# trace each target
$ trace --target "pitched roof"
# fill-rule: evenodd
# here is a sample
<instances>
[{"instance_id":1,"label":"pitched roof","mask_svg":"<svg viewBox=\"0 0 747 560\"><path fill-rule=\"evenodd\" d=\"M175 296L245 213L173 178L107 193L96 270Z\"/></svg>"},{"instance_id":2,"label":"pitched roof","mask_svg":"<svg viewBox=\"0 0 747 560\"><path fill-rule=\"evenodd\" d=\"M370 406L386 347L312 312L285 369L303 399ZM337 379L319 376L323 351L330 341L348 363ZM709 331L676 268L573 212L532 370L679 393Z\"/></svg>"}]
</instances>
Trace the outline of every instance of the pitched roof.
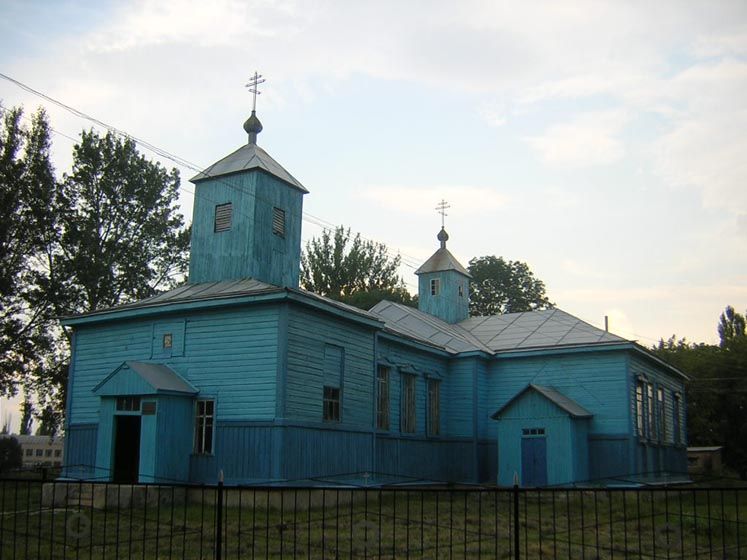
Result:
<instances>
[{"instance_id":1,"label":"pitched roof","mask_svg":"<svg viewBox=\"0 0 747 560\"><path fill-rule=\"evenodd\" d=\"M554 388L539 385L529 384L510 399L493 414L491 418L496 419L512 404L528 391L532 390L538 393L566 412L571 416L575 418L591 418L593 414L577 403Z\"/></svg>"},{"instance_id":2,"label":"pitched roof","mask_svg":"<svg viewBox=\"0 0 747 560\"><path fill-rule=\"evenodd\" d=\"M494 352L551 347L628 342L627 340L591 325L574 316L556 308L552 309L481 317L473 317L459 323L460 327L467 331Z\"/></svg>"},{"instance_id":3,"label":"pitched roof","mask_svg":"<svg viewBox=\"0 0 747 560\"><path fill-rule=\"evenodd\" d=\"M421 266L414 273L419 274L443 271L454 270L470 278L473 278L469 273L448 250L445 246L440 248Z\"/></svg>"},{"instance_id":4,"label":"pitched roof","mask_svg":"<svg viewBox=\"0 0 747 560\"><path fill-rule=\"evenodd\" d=\"M205 169L190 180L194 183L208 179L254 169L260 169L281 180L304 193L308 193L307 189L264 150L253 142L243 146Z\"/></svg>"},{"instance_id":5,"label":"pitched roof","mask_svg":"<svg viewBox=\"0 0 747 560\"><path fill-rule=\"evenodd\" d=\"M392 333L405 336L442 349L452 353L475 351L484 351L490 353L490 349L484 345L475 337L457 325L450 324L436 317L417 309L400 304L384 300L368 311L384 321L386 330Z\"/></svg>"},{"instance_id":6,"label":"pitched roof","mask_svg":"<svg viewBox=\"0 0 747 560\"><path fill-rule=\"evenodd\" d=\"M198 390L181 377L173 370L169 367L165 365L156 363L149 363L134 361L126 361L116 369L96 386L93 390L95 394L101 394L112 380L118 376L125 374L129 371L133 372L152 389L153 393L170 393L197 394Z\"/></svg>"},{"instance_id":7,"label":"pitched roof","mask_svg":"<svg viewBox=\"0 0 747 560\"><path fill-rule=\"evenodd\" d=\"M185 284L168 291L140 301L62 318L64 324L74 324L79 319L104 315L115 317L117 313L151 308L155 309L164 308L172 304L206 302L251 296L291 297L296 300L342 311L349 315L356 315L364 321L379 323L379 318L364 310L301 289L281 287L250 278L245 279Z\"/></svg>"},{"instance_id":8,"label":"pitched roof","mask_svg":"<svg viewBox=\"0 0 747 560\"><path fill-rule=\"evenodd\" d=\"M592 326L559 309L470 318L456 324L449 324L429 314L397 303L382 301L369 311L384 321L387 329L392 332L417 339L427 344L438 346L449 352L483 351L490 354L516 350L597 344L630 342L622 338Z\"/></svg>"}]
</instances>

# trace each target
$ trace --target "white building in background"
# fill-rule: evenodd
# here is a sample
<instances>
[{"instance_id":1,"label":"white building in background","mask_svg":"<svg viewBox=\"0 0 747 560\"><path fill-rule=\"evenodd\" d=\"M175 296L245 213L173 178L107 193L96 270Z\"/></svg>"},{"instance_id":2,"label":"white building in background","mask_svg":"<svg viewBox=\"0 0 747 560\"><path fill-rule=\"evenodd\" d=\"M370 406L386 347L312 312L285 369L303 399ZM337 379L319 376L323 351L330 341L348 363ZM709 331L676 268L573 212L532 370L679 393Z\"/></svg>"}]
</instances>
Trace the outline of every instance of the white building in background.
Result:
<instances>
[{"instance_id":1,"label":"white building in background","mask_svg":"<svg viewBox=\"0 0 747 560\"><path fill-rule=\"evenodd\" d=\"M12 435L20 444L22 449L23 467L43 466L54 467L59 467L62 465L64 444L64 437L56 436L52 437L48 436L24 435Z\"/></svg>"}]
</instances>

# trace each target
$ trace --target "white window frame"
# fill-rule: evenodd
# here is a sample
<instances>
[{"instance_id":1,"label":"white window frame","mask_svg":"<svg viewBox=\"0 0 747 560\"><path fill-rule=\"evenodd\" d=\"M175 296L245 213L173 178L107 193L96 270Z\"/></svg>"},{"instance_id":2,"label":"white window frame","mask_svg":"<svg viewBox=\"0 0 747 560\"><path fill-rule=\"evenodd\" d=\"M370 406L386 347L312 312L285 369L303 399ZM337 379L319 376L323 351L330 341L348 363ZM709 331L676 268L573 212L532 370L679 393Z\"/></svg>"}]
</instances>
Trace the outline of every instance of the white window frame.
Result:
<instances>
[{"instance_id":1,"label":"white window frame","mask_svg":"<svg viewBox=\"0 0 747 560\"><path fill-rule=\"evenodd\" d=\"M378 430L388 431L390 428L390 379L391 379L389 366L377 365L377 398L376 421L376 426Z\"/></svg>"},{"instance_id":2,"label":"white window frame","mask_svg":"<svg viewBox=\"0 0 747 560\"><path fill-rule=\"evenodd\" d=\"M401 384L402 390L401 394L402 398L400 429L402 433L415 433L417 424L416 408L417 404L416 399L416 376L412 374L402 374L402 380Z\"/></svg>"},{"instance_id":3,"label":"white window frame","mask_svg":"<svg viewBox=\"0 0 747 560\"><path fill-rule=\"evenodd\" d=\"M201 455L213 455L215 444L215 419L216 403L215 399L198 399L195 403L195 422L194 427L195 431L194 438L194 453ZM208 408L212 409L208 412ZM205 437L209 434L209 438Z\"/></svg>"},{"instance_id":4,"label":"white window frame","mask_svg":"<svg viewBox=\"0 0 747 560\"><path fill-rule=\"evenodd\" d=\"M436 436L440 435L440 385L441 383L439 379L429 378L427 382L428 412L427 420L429 436Z\"/></svg>"},{"instance_id":5,"label":"white window frame","mask_svg":"<svg viewBox=\"0 0 747 560\"><path fill-rule=\"evenodd\" d=\"M440 294L441 290L441 285L440 278L432 278L430 281L430 292L431 296L436 296Z\"/></svg>"}]
</instances>

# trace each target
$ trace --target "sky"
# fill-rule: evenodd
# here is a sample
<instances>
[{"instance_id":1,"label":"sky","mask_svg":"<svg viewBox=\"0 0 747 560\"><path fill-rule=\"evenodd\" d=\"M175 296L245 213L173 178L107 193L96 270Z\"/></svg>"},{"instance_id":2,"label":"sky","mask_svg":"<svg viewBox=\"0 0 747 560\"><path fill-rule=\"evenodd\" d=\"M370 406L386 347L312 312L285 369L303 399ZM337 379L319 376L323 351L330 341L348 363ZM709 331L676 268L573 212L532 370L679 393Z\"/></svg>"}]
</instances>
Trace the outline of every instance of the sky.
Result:
<instances>
[{"instance_id":1,"label":"sky","mask_svg":"<svg viewBox=\"0 0 747 560\"><path fill-rule=\"evenodd\" d=\"M648 346L673 335L697 342L716 342L718 317L727 304L744 313L747 305L747 9L745 1L565 2L327 1L167 1L97 2L0 0L0 73L202 168L212 164L247 141L242 127L253 102L244 84L256 70L265 77L256 111L265 127L257 142L307 187L303 240L321 235L322 223L348 226L365 238L382 242L403 259L401 272L412 292L417 291L414 270L436 250L440 218L435 209L441 199L448 201L449 248L465 266L472 257L495 255L528 263L556 306L600 328L608 315L610 331ZM0 77L0 102L5 107L22 105L28 113L44 106L55 130L53 156L58 175L69 169L74 138L95 125ZM188 221L191 217L194 171L182 166L181 207ZM172 168L175 163L143 149L144 154Z\"/></svg>"}]
</instances>

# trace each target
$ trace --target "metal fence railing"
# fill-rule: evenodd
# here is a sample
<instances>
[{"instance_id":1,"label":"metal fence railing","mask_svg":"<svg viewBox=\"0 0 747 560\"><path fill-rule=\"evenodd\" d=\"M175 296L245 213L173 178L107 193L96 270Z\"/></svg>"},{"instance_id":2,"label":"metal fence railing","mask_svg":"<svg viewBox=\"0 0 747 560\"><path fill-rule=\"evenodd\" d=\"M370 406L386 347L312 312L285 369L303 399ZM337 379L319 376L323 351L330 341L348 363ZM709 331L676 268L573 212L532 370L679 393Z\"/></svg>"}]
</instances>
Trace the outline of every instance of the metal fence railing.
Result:
<instances>
[{"instance_id":1,"label":"metal fence railing","mask_svg":"<svg viewBox=\"0 0 747 560\"><path fill-rule=\"evenodd\" d=\"M0 559L123 559L370 558L556 558L579 559L646 558L747 558L747 488L722 487L570 488L397 487L357 488L286 487L158 484L122 485L101 482L36 480L16 478L0 480Z\"/></svg>"}]
</instances>

